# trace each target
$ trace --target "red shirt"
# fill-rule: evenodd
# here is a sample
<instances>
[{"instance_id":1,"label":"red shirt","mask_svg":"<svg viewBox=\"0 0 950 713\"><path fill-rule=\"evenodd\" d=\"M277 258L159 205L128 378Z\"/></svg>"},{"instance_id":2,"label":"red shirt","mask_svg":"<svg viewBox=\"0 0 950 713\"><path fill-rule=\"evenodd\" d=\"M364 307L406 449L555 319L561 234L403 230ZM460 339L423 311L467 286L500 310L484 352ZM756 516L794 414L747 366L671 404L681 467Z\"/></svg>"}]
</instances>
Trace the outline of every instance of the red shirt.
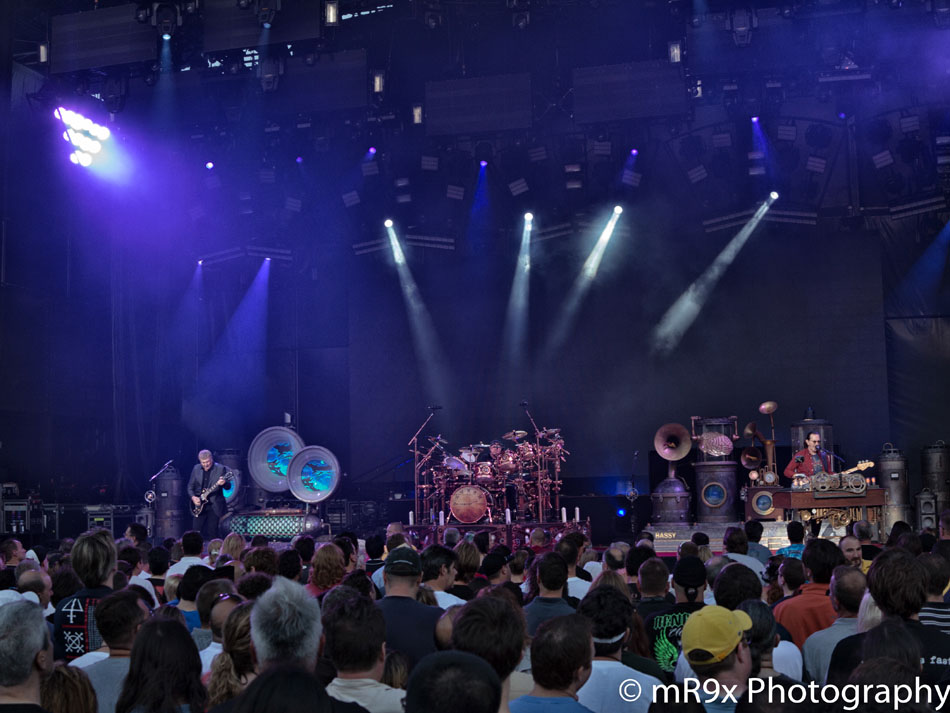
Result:
<instances>
[{"instance_id":1,"label":"red shirt","mask_svg":"<svg viewBox=\"0 0 950 713\"><path fill-rule=\"evenodd\" d=\"M784 475L788 478L793 478L797 474L802 474L810 477L815 475L813 468L813 459L807 448L796 452L784 471ZM824 467L824 471L828 473L833 473L833 467L830 456L826 452L822 452L819 456ZM799 457L803 457L802 463L795 460Z\"/></svg>"},{"instance_id":2,"label":"red shirt","mask_svg":"<svg viewBox=\"0 0 950 713\"><path fill-rule=\"evenodd\" d=\"M830 585L826 583L807 583L801 587L801 593L777 604L774 610L775 619L790 632L796 645L801 649L808 636L831 625L837 616L832 606L828 592Z\"/></svg>"}]
</instances>

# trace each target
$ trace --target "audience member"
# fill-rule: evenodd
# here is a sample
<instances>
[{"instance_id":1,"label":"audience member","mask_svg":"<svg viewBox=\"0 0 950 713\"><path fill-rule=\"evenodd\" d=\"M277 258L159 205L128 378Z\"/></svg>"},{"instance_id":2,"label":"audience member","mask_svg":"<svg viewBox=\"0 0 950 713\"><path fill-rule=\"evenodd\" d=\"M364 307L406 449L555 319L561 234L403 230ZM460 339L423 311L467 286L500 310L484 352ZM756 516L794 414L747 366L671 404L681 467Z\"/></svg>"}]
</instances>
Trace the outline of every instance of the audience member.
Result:
<instances>
[{"instance_id":1,"label":"audience member","mask_svg":"<svg viewBox=\"0 0 950 713\"><path fill-rule=\"evenodd\" d=\"M793 685L799 682L774 669L773 654L775 648L779 643L778 626L771 609L767 604L759 599L748 599L741 603L736 611L743 611L749 616L752 623L752 627L748 634L749 649L752 657L751 677L777 679L783 681L785 685Z\"/></svg>"},{"instance_id":2,"label":"audience member","mask_svg":"<svg viewBox=\"0 0 950 713\"><path fill-rule=\"evenodd\" d=\"M786 531L787 537L790 543L787 547L780 548L776 553L788 558L801 559L804 548L804 543L805 529L802 523L797 521L791 521L786 526Z\"/></svg>"},{"instance_id":3,"label":"audience member","mask_svg":"<svg viewBox=\"0 0 950 713\"><path fill-rule=\"evenodd\" d=\"M571 542L576 548L578 552L576 566L576 576L580 579L589 582L593 582L593 575L583 567L590 553L591 540L587 535L577 529L564 534L561 539Z\"/></svg>"},{"instance_id":4,"label":"audience member","mask_svg":"<svg viewBox=\"0 0 950 713\"><path fill-rule=\"evenodd\" d=\"M255 678L254 658L251 645L251 635L250 620L253 602L246 601L233 608L227 616L221 631L221 653L213 659L208 687L209 699L208 703L210 707L217 706L238 696Z\"/></svg>"},{"instance_id":5,"label":"audience member","mask_svg":"<svg viewBox=\"0 0 950 713\"><path fill-rule=\"evenodd\" d=\"M381 682L393 688L405 690L408 682L409 672L409 666L408 657L401 652L393 651L386 654ZM455 607L454 608L459 609L462 607Z\"/></svg>"},{"instance_id":6,"label":"audience member","mask_svg":"<svg viewBox=\"0 0 950 713\"><path fill-rule=\"evenodd\" d=\"M385 550L385 541L380 535L374 535L367 538L365 542L365 548L367 559L364 565L365 571L371 575L377 570L383 566L384 562L382 558Z\"/></svg>"},{"instance_id":7,"label":"audience member","mask_svg":"<svg viewBox=\"0 0 950 713\"><path fill-rule=\"evenodd\" d=\"M207 630L211 637L203 648L199 647L199 655L202 666L202 676L210 673L214 658L223 650L223 626L230 612L244 601L242 597L236 593L232 583L227 580L212 580L201 587L198 598L199 610L202 614L202 630ZM205 617L207 621L207 629L204 628Z\"/></svg>"},{"instance_id":8,"label":"audience member","mask_svg":"<svg viewBox=\"0 0 950 713\"><path fill-rule=\"evenodd\" d=\"M537 555L545 553L550 550L549 539L547 533L543 528L537 527L531 531L529 539L529 548Z\"/></svg>"},{"instance_id":9,"label":"audience member","mask_svg":"<svg viewBox=\"0 0 950 713\"><path fill-rule=\"evenodd\" d=\"M578 702L578 692L587 682L591 675L593 647L590 620L578 614L551 618L540 625L531 642L532 675L534 686L530 694L513 700L509 703L510 713L590 713L590 709Z\"/></svg>"},{"instance_id":10,"label":"audience member","mask_svg":"<svg viewBox=\"0 0 950 713\"><path fill-rule=\"evenodd\" d=\"M352 590L349 595L335 598L325 606L322 617L325 639L325 652L336 670L336 676L327 687L327 692L337 700L358 703L371 713L403 713L402 703L406 691L391 687L381 682L385 661L386 622L383 614L370 599Z\"/></svg>"},{"instance_id":11,"label":"audience member","mask_svg":"<svg viewBox=\"0 0 950 713\"><path fill-rule=\"evenodd\" d=\"M454 548L457 545L461 538L461 534L457 527L448 527L443 531L442 544L446 547L450 549Z\"/></svg>"},{"instance_id":12,"label":"audience member","mask_svg":"<svg viewBox=\"0 0 950 713\"><path fill-rule=\"evenodd\" d=\"M844 535L839 542L839 548L845 560L845 564L852 567L862 569L862 553L860 541L852 535Z\"/></svg>"},{"instance_id":13,"label":"audience member","mask_svg":"<svg viewBox=\"0 0 950 713\"><path fill-rule=\"evenodd\" d=\"M747 554L761 562L763 566L768 565L769 559L772 555L771 551L766 547L760 543L764 530L762 523L757 520L749 520L744 523L744 531L747 538Z\"/></svg>"},{"instance_id":14,"label":"audience member","mask_svg":"<svg viewBox=\"0 0 950 713\"><path fill-rule=\"evenodd\" d=\"M54 661L52 645L42 611L37 604L22 600L0 605L0 696L0 707L13 713L34 711L41 713L41 682L51 671Z\"/></svg>"},{"instance_id":15,"label":"audience member","mask_svg":"<svg viewBox=\"0 0 950 713\"><path fill-rule=\"evenodd\" d=\"M705 569L698 557L683 557L677 561L672 573L675 598L675 604L657 612L646 618L644 624L649 641L650 653L665 674L673 674L681 644L682 629L690 614L704 606L703 595L706 586Z\"/></svg>"},{"instance_id":16,"label":"audience member","mask_svg":"<svg viewBox=\"0 0 950 713\"><path fill-rule=\"evenodd\" d=\"M625 680L636 680L642 691L652 691L654 685L661 685L660 680L624 665L621 661L623 641L627 638L631 620L634 615L634 608L628 597L609 587L600 587L590 592L580 603L577 613L591 620L595 649L590 678L578 692L578 702L596 713L611 713L616 710L618 703L618 691ZM651 700L651 696L643 696L636 701L627 703L626 710L646 712Z\"/></svg>"},{"instance_id":17,"label":"audience member","mask_svg":"<svg viewBox=\"0 0 950 713\"><path fill-rule=\"evenodd\" d=\"M568 578L568 567L562 556L555 552L549 552L536 559L536 576L539 594L525 606L524 610L526 618L528 634L533 636L538 627L542 622L555 617L574 613L574 609L564 600L562 594Z\"/></svg>"},{"instance_id":18,"label":"audience member","mask_svg":"<svg viewBox=\"0 0 950 713\"><path fill-rule=\"evenodd\" d=\"M440 608L423 605L415 600L422 573L422 563L419 554L406 545L389 552L383 569L386 594L377 604L383 612L386 623L386 650L398 650L406 654L409 659L410 671L423 656L436 651L435 627L442 612Z\"/></svg>"},{"instance_id":19,"label":"audience member","mask_svg":"<svg viewBox=\"0 0 950 713\"><path fill-rule=\"evenodd\" d=\"M422 582L432 590L438 606L443 609L456 604L463 605L466 601L445 591L454 585L457 573L456 566L457 556L451 549L437 544L432 544L421 553L422 571Z\"/></svg>"},{"instance_id":20,"label":"audience member","mask_svg":"<svg viewBox=\"0 0 950 713\"><path fill-rule=\"evenodd\" d=\"M921 624L937 628L944 633L950 634L950 604L944 601L944 593L950 584L950 562L938 554L923 554L918 557L919 562L923 565L927 573L927 597L926 602L919 612L919 620Z\"/></svg>"},{"instance_id":21,"label":"audience member","mask_svg":"<svg viewBox=\"0 0 950 713\"><path fill-rule=\"evenodd\" d=\"M108 657L85 668L97 696L99 713L114 713L123 681L129 671L130 655L136 635L151 614L142 600L131 591L124 590L110 594L99 601L96 610L96 619L100 634L108 649Z\"/></svg>"},{"instance_id":22,"label":"audience member","mask_svg":"<svg viewBox=\"0 0 950 713\"><path fill-rule=\"evenodd\" d=\"M446 591L466 601L474 597L474 591L470 585L476 574L481 562L481 555L473 544L463 539L455 546L454 551L457 557L456 566L457 572L455 584Z\"/></svg>"},{"instance_id":23,"label":"audience member","mask_svg":"<svg viewBox=\"0 0 950 713\"><path fill-rule=\"evenodd\" d=\"M247 600L255 600L261 596L272 587L274 579L262 572L258 572L244 575L237 581L236 586L238 593Z\"/></svg>"},{"instance_id":24,"label":"audience member","mask_svg":"<svg viewBox=\"0 0 950 713\"><path fill-rule=\"evenodd\" d=\"M197 596L202 586L212 578L213 570L202 565L194 565L187 570L183 576L177 590L178 600L171 602L181 610L185 617L189 632L201 626L200 615L197 608Z\"/></svg>"},{"instance_id":25,"label":"audience member","mask_svg":"<svg viewBox=\"0 0 950 713\"><path fill-rule=\"evenodd\" d=\"M509 701L531 692L534 683L529 675L516 670L523 657L526 638L526 628L524 614L509 596L481 596L463 606L454 621L451 637L452 648L479 656L491 666L502 682L502 708L507 708Z\"/></svg>"},{"instance_id":26,"label":"audience member","mask_svg":"<svg viewBox=\"0 0 950 713\"><path fill-rule=\"evenodd\" d=\"M265 547L269 546L269 540L266 535L262 534L257 534L253 536L249 545L250 548Z\"/></svg>"},{"instance_id":27,"label":"audience member","mask_svg":"<svg viewBox=\"0 0 950 713\"><path fill-rule=\"evenodd\" d=\"M38 569L22 573L17 582L17 588L20 593L24 593L31 592L35 594L41 607L47 615L54 611L50 609L53 592L52 580L49 574L44 570Z\"/></svg>"},{"instance_id":28,"label":"audience member","mask_svg":"<svg viewBox=\"0 0 950 713\"><path fill-rule=\"evenodd\" d=\"M273 548L266 546L260 547L253 547L244 555L243 562L245 569L248 573L257 572L261 572L273 577L278 576L278 557L276 552Z\"/></svg>"},{"instance_id":29,"label":"audience member","mask_svg":"<svg viewBox=\"0 0 950 713\"><path fill-rule=\"evenodd\" d=\"M866 520L859 520L854 523L852 527L852 534L857 537L861 545L862 555L862 560L873 561L882 550L880 546L872 542L872 536L873 530L870 522Z\"/></svg>"},{"instance_id":30,"label":"audience member","mask_svg":"<svg viewBox=\"0 0 950 713\"><path fill-rule=\"evenodd\" d=\"M497 675L485 661L474 655L458 651L443 651L426 656L414 669L409 677L405 699L405 713L427 713L455 711L459 713L498 713L501 702L501 683Z\"/></svg>"},{"instance_id":31,"label":"audience member","mask_svg":"<svg viewBox=\"0 0 950 713\"><path fill-rule=\"evenodd\" d=\"M149 581L152 585L159 603L164 605L168 600L165 595L164 589L165 581L170 564L170 555L168 550L161 546L155 546L148 553L148 559Z\"/></svg>"},{"instance_id":32,"label":"audience member","mask_svg":"<svg viewBox=\"0 0 950 713\"><path fill-rule=\"evenodd\" d=\"M204 545L203 538L199 532L192 530L184 533L180 543L182 554L176 563L170 566L166 573L166 579L170 576L178 574L183 575L187 572L190 567L199 565L207 568L207 565L201 556Z\"/></svg>"},{"instance_id":33,"label":"audience member","mask_svg":"<svg viewBox=\"0 0 950 713\"><path fill-rule=\"evenodd\" d=\"M48 713L95 713L99 710L104 710L97 704L97 696L84 669L69 665L64 662L57 662L50 673L42 679L40 693L42 709ZM10 709L24 711L24 708L0 704L0 710L6 711Z\"/></svg>"},{"instance_id":34,"label":"audience member","mask_svg":"<svg viewBox=\"0 0 950 713\"><path fill-rule=\"evenodd\" d=\"M344 711L365 712L362 708L354 704L335 702L327 693L323 685L311 670L301 667L288 666L271 668L253 681L247 688L243 695L234 701L233 710L237 713L270 713L279 711L281 713L335 713Z\"/></svg>"},{"instance_id":35,"label":"audience member","mask_svg":"<svg viewBox=\"0 0 950 713\"><path fill-rule=\"evenodd\" d=\"M26 558L26 552L21 542L14 538L8 538L0 542L0 560L2 560L6 568L11 569L15 569L18 564Z\"/></svg>"},{"instance_id":36,"label":"audience member","mask_svg":"<svg viewBox=\"0 0 950 713\"><path fill-rule=\"evenodd\" d=\"M278 557L278 574L290 580L298 582L302 571L302 562L299 553L294 549L289 549L280 553Z\"/></svg>"},{"instance_id":37,"label":"audience member","mask_svg":"<svg viewBox=\"0 0 950 713\"><path fill-rule=\"evenodd\" d=\"M580 578L577 573L578 549L572 540L568 539L561 539L555 547L554 551L562 557L567 565L568 570L567 585L569 596L581 599L586 594L590 587L590 583Z\"/></svg>"},{"instance_id":38,"label":"audience member","mask_svg":"<svg viewBox=\"0 0 950 713\"><path fill-rule=\"evenodd\" d=\"M811 634L830 626L837 616L828 595L828 591L832 573L836 567L844 563L844 558L838 547L828 540L822 539L813 539L806 545L801 558L809 582L803 585L798 595L777 604L774 608L776 620L791 633L794 642L800 649Z\"/></svg>"},{"instance_id":39,"label":"audience member","mask_svg":"<svg viewBox=\"0 0 950 713\"><path fill-rule=\"evenodd\" d=\"M859 570L848 564L835 567L830 584L830 600L837 617L830 626L815 632L806 638L802 650L804 667L811 679L821 684L825 684L832 652L839 641L857 632L857 616L866 588L866 576Z\"/></svg>"},{"instance_id":40,"label":"audience member","mask_svg":"<svg viewBox=\"0 0 950 713\"><path fill-rule=\"evenodd\" d=\"M310 581L306 586L308 592L319 600L328 591L339 584L346 573L343 553L338 546L332 543L323 543L314 553L311 563Z\"/></svg>"},{"instance_id":41,"label":"audience member","mask_svg":"<svg viewBox=\"0 0 950 713\"><path fill-rule=\"evenodd\" d=\"M750 568L765 582L765 564L759 559L748 554L749 543L745 531L738 527L728 527L723 537L724 556L731 561L740 563Z\"/></svg>"},{"instance_id":42,"label":"audience member","mask_svg":"<svg viewBox=\"0 0 950 713\"><path fill-rule=\"evenodd\" d=\"M644 620L654 613L667 608L675 603L675 597L670 594L669 589L670 572L663 560L657 557L652 557L641 564L638 574L637 581L640 599L636 606L636 610Z\"/></svg>"},{"instance_id":43,"label":"audience member","mask_svg":"<svg viewBox=\"0 0 950 713\"><path fill-rule=\"evenodd\" d=\"M904 534L913 533L913 529L910 524L902 520L898 520L891 525L891 530L885 543L885 548L891 548L900 546L899 541Z\"/></svg>"},{"instance_id":44,"label":"audience member","mask_svg":"<svg viewBox=\"0 0 950 713\"><path fill-rule=\"evenodd\" d=\"M639 545L630 549L627 554L625 560L625 568L628 584L635 603L639 601L640 595L637 580L640 566L647 560L655 556L654 550L649 547Z\"/></svg>"},{"instance_id":45,"label":"audience member","mask_svg":"<svg viewBox=\"0 0 950 713\"><path fill-rule=\"evenodd\" d=\"M183 713L204 711L207 700L207 693L200 679L200 663L198 651L186 628L174 621L163 619L153 619L146 622L135 637L130 656L128 673L124 680L115 708L115 713L145 712L182 709Z\"/></svg>"},{"instance_id":46,"label":"audience member","mask_svg":"<svg viewBox=\"0 0 950 713\"><path fill-rule=\"evenodd\" d=\"M55 658L70 661L86 653L99 649L103 645L94 617L95 606L99 600L111 593L116 566L116 552L113 538L109 530L99 529L86 532L78 538L71 552L72 564L84 587L72 595L61 600L57 606L54 616L54 640Z\"/></svg>"},{"instance_id":47,"label":"audience member","mask_svg":"<svg viewBox=\"0 0 950 713\"><path fill-rule=\"evenodd\" d=\"M714 679L719 685L703 687L703 702L707 711L726 711L734 709L734 704L730 705L723 691L728 689L736 700L746 692L753 665L752 653L748 642L752 627L752 620L745 611L732 611L720 606L706 606L690 615L683 629L682 636L683 655L699 680L704 683ZM718 693L718 697L706 693L706 691ZM741 565L733 564L722 571Z\"/></svg>"},{"instance_id":48,"label":"audience member","mask_svg":"<svg viewBox=\"0 0 950 713\"><path fill-rule=\"evenodd\" d=\"M778 583L782 590L783 596L771 604L774 612L775 607L784 601L798 594L801 588L806 581L805 569L800 558L784 558L778 569Z\"/></svg>"}]
</instances>

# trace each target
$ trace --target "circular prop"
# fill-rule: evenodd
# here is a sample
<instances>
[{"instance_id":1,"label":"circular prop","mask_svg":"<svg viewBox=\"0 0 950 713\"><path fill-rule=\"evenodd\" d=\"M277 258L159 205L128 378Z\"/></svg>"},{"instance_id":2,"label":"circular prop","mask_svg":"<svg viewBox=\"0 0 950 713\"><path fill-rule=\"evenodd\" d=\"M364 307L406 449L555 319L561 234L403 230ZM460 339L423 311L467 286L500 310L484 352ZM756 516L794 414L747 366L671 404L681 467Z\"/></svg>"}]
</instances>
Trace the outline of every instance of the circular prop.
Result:
<instances>
[{"instance_id":1,"label":"circular prop","mask_svg":"<svg viewBox=\"0 0 950 713\"><path fill-rule=\"evenodd\" d=\"M309 446L302 449L293 457L288 470L288 480L292 494L301 501L309 503L319 502L330 498L339 485L342 476L337 458L332 452L322 446Z\"/></svg>"},{"instance_id":2,"label":"circular prop","mask_svg":"<svg viewBox=\"0 0 950 713\"><path fill-rule=\"evenodd\" d=\"M489 494L481 487L469 485L465 485L455 490L450 499L450 510L459 522L466 524L476 523L484 517L488 511L490 504Z\"/></svg>"},{"instance_id":3,"label":"circular prop","mask_svg":"<svg viewBox=\"0 0 950 713\"><path fill-rule=\"evenodd\" d=\"M727 490L723 485L717 482L713 482L706 485L703 489L701 495L704 504L709 507L721 507L725 501L727 496Z\"/></svg>"},{"instance_id":4,"label":"circular prop","mask_svg":"<svg viewBox=\"0 0 950 713\"><path fill-rule=\"evenodd\" d=\"M243 476L242 471L238 469L228 469L233 477L222 487L221 491L228 505L237 498L241 491Z\"/></svg>"},{"instance_id":5,"label":"circular prop","mask_svg":"<svg viewBox=\"0 0 950 713\"><path fill-rule=\"evenodd\" d=\"M295 454L304 448L305 444L295 431L284 427L271 427L260 432L253 440L248 452L248 465L252 479L261 488L269 492L284 492L290 487L287 478L289 465Z\"/></svg>"},{"instance_id":6,"label":"circular prop","mask_svg":"<svg viewBox=\"0 0 950 713\"><path fill-rule=\"evenodd\" d=\"M760 491L753 496L752 507L755 512L761 516L768 516L774 511L774 505L772 495L769 493Z\"/></svg>"}]
</instances>

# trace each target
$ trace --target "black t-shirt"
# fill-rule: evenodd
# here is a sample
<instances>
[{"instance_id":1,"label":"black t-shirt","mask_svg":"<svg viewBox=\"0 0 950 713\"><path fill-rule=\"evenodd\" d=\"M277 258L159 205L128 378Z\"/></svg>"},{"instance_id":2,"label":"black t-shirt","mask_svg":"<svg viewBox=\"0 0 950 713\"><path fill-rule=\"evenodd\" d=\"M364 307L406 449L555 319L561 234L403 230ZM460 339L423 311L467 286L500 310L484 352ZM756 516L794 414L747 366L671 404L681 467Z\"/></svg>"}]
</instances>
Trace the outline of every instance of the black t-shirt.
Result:
<instances>
[{"instance_id":1,"label":"black t-shirt","mask_svg":"<svg viewBox=\"0 0 950 713\"><path fill-rule=\"evenodd\" d=\"M435 639L435 627L444 610L438 607L424 605L406 596L387 596L376 603L383 613L386 623L386 649L402 651L409 659L410 670L424 656L437 650Z\"/></svg>"},{"instance_id":2,"label":"black t-shirt","mask_svg":"<svg viewBox=\"0 0 950 713\"><path fill-rule=\"evenodd\" d=\"M936 628L923 625L919 621L902 620L909 633L917 639L921 650L922 682L933 685L939 683L950 665L950 637ZM829 666L827 683L838 685L846 683L849 676L862 663L862 649L865 632L843 638L834 648Z\"/></svg>"},{"instance_id":3,"label":"black t-shirt","mask_svg":"<svg viewBox=\"0 0 950 713\"><path fill-rule=\"evenodd\" d=\"M588 582L592 582L593 578L591 574L586 570L582 567L578 566L576 569L576 576L580 579Z\"/></svg>"},{"instance_id":4,"label":"black t-shirt","mask_svg":"<svg viewBox=\"0 0 950 713\"><path fill-rule=\"evenodd\" d=\"M704 607L703 601L678 603L657 612L646 618L644 624L649 641L651 655L663 671L671 674L675 669L681 645L682 629L690 614Z\"/></svg>"},{"instance_id":5,"label":"black t-shirt","mask_svg":"<svg viewBox=\"0 0 950 713\"><path fill-rule=\"evenodd\" d=\"M49 713L45 709L38 705L30 703L12 703L10 704L0 704L0 713Z\"/></svg>"},{"instance_id":6,"label":"black t-shirt","mask_svg":"<svg viewBox=\"0 0 950 713\"><path fill-rule=\"evenodd\" d=\"M883 551L881 547L871 544L863 544L861 547L862 559L867 560L872 560Z\"/></svg>"}]
</instances>

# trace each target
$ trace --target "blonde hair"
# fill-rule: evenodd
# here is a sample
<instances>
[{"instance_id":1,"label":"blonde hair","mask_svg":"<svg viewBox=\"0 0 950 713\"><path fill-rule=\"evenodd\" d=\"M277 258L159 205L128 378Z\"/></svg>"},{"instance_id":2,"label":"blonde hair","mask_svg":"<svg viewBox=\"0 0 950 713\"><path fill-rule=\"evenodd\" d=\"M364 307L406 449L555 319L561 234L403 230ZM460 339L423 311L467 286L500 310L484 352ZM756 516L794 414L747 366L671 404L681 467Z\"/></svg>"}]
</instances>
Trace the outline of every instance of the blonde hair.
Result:
<instances>
[{"instance_id":1,"label":"blonde hair","mask_svg":"<svg viewBox=\"0 0 950 713\"><path fill-rule=\"evenodd\" d=\"M600 587L610 587L618 590L626 596L628 600L631 599L631 593L629 588L625 579L619 572L607 569L601 572L591 584L590 590Z\"/></svg>"},{"instance_id":2,"label":"blonde hair","mask_svg":"<svg viewBox=\"0 0 950 713\"><path fill-rule=\"evenodd\" d=\"M173 601L178 599L177 591L183 575L176 574L165 578L164 583L164 589L163 589L166 601Z\"/></svg>"},{"instance_id":3,"label":"blonde hair","mask_svg":"<svg viewBox=\"0 0 950 713\"><path fill-rule=\"evenodd\" d=\"M251 637L250 616L253 605L252 600L239 604L228 616L223 627L222 638L222 653L214 658L208 685L209 709L237 696L249 684L249 677L254 671L254 664L251 649Z\"/></svg>"},{"instance_id":4,"label":"blonde hair","mask_svg":"<svg viewBox=\"0 0 950 713\"><path fill-rule=\"evenodd\" d=\"M232 560L240 561L242 553L246 547L246 541L240 534L232 532L226 536L222 543L219 554L228 554Z\"/></svg>"},{"instance_id":5,"label":"blonde hair","mask_svg":"<svg viewBox=\"0 0 950 713\"><path fill-rule=\"evenodd\" d=\"M883 620L883 613L869 591L866 591L861 601L857 617L857 632L862 633L866 632L878 625Z\"/></svg>"},{"instance_id":6,"label":"blonde hair","mask_svg":"<svg viewBox=\"0 0 950 713\"><path fill-rule=\"evenodd\" d=\"M343 551L334 543L323 543L315 552L311 561L310 582L316 587L323 590L327 590L341 582L346 573Z\"/></svg>"}]
</instances>

